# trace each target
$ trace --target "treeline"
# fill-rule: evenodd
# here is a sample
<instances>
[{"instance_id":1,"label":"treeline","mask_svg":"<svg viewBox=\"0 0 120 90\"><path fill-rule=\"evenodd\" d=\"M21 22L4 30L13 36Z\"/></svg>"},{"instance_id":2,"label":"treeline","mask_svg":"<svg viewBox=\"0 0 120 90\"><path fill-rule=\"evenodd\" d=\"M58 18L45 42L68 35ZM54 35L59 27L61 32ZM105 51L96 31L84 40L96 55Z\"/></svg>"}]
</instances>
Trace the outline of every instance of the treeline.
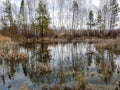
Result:
<instances>
[{"instance_id":1,"label":"treeline","mask_svg":"<svg viewBox=\"0 0 120 90\"><path fill-rule=\"evenodd\" d=\"M38 37L36 38L43 37L58 37L61 33L64 34L60 36L71 36L75 37L86 36L96 36L100 37L105 36L113 36L117 37L119 33L119 30L114 30L117 25L118 14L120 10L119 11L119 6L117 0L104 0L100 1L100 6L96 14L93 9L92 11L91 7L88 11L85 7L84 2L87 0L69 0L71 1L65 0L57 0L57 5L55 1L55 0L50 1L52 2L53 11L48 8L50 6L49 5L48 1L42 0L37 0L39 1L33 0L21 0L19 8L15 8L12 4L10 0L5 0L7 1L2 2L4 7L2 9L1 20L2 32L5 32L11 36L19 34L29 38ZM57 18L59 22L55 23L54 17L56 17L54 13L57 8L59 10L59 14ZM65 16L64 12L66 3L70 4L66 7L71 9L69 10L68 8L69 14L68 12ZM81 27L83 26L87 28L85 30ZM52 13L52 16L53 18L51 18L50 13ZM88 3L91 5L91 2ZM66 17L66 18L63 17L67 16ZM58 5L57 7L55 6Z\"/></svg>"},{"instance_id":2,"label":"treeline","mask_svg":"<svg viewBox=\"0 0 120 90\"><path fill-rule=\"evenodd\" d=\"M1 17L2 31L1 31L2 33L4 29L5 33L6 31L11 33L12 34L11 36L18 33L23 35L28 38L33 37L41 37L49 35L51 32L51 30L49 28L50 19L49 14L47 9L47 5L44 1L40 0L39 1L37 4L38 4L36 10L35 8L34 17L32 16L31 18L30 13L31 12L27 13L25 9L26 9L25 1L23 0L21 0L20 6L19 10L17 10L13 13L14 8L13 10L12 5L10 1L11 0L7 0L4 2L3 3L5 7L2 11L3 11L3 13ZM31 6L29 6L28 9L31 9Z\"/></svg>"}]
</instances>

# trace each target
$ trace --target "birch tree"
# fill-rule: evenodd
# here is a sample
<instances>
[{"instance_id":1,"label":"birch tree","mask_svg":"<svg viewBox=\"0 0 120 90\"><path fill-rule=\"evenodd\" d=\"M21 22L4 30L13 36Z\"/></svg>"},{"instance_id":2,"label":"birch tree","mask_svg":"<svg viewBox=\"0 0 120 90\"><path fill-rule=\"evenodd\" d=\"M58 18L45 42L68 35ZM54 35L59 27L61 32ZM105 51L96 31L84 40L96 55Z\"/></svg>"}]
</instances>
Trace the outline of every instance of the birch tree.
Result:
<instances>
[{"instance_id":1,"label":"birch tree","mask_svg":"<svg viewBox=\"0 0 120 90\"><path fill-rule=\"evenodd\" d=\"M72 29L77 29L78 23L78 13L79 7L77 2L75 1L73 1L73 11L72 24Z\"/></svg>"},{"instance_id":2,"label":"birch tree","mask_svg":"<svg viewBox=\"0 0 120 90\"><path fill-rule=\"evenodd\" d=\"M63 10L64 12L64 6L65 0L58 0L58 5L59 9L58 16L59 23L58 21L58 26L62 27L61 28L62 30L63 24L64 14Z\"/></svg>"}]
</instances>

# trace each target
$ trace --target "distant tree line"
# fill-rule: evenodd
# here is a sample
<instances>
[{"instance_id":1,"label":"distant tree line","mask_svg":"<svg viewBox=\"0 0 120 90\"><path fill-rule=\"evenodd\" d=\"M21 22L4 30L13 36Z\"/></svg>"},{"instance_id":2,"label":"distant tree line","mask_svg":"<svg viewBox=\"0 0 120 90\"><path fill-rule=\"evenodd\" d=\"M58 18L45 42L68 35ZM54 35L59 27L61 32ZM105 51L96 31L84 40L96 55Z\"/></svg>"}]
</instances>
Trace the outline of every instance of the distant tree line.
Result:
<instances>
[{"instance_id":1,"label":"distant tree line","mask_svg":"<svg viewBox=\"0 0 120 90\"><path fill-rule=\"evenodd\" d=\"M10 0L7 0L3 2L4 8L2 8L1 20L2 26L3 29L11 27L15 27L12 29L16 29L21 33L28 37L32 36L41 37L42 37L54 34L59 31L58 30L58 29L65 33L65 31L63 30L67 29L71 32L73 32L75 30L80 30L84 29L82 27L86 25L88 31L89 30L96 29L100 31L111 30L115 29L115 28L117 25L118 14L120 10L119 11L119 6L117 0L101 0L99 9L97 9L97 13L91 8L92 7L88 8L85 5L86 0L57 0L57 4L55 0L51 0L51 5L53 10L54 11L50 12L48 8L49 6L47 0L37 0L39 1L33 0L21 0L20 6L19 8L15 8L12 4ZM55 20L57 19L54 19L56 14L55 13L54 15L56 7L58 10L58 19L57 23ZM68 11L67 15L66 13L65 15L64 10ZM51 18L50 14L51 12L53 18ZM89 2L90 5L91 6L91 0ZM52 23L53 26L49 25ZM67 7L66 5L67 2ZM58 5L57 7L55 6Z\"/></svg>"},{"instance_id":2,"label":"distant tree line","mask_svg":"<svg viewBox=\"0 0 120 90\"><path fill-rule=\"evenodd\" d=\"M39 0L37 7L35 10L36 11L30 11L32 10L30 4L31 3L35 2L34 3L36 6L36 4L35 0L30 1L26 2L28 0L21 0L20 6L19 10L14 12L14 9L10 1L11 0L7 0L3 2L3 3L5 7L2 11L3 11L3 15L1 17L2 28L4 29L5 28L13 27L17 27L18 31L19 31L26 35L31 35L43 37L44 35L49 33L49 28L50 18L47 7L47 3L45 1L41 0ZM28 13L26 9L29 9L29 11ZM11 28L14 29L16 28ZM26 5L27 4L29 5ZM34 8L34 5L33 6ZM15 14L16 13L18 14Z\"/></svg>"}]
</instances>

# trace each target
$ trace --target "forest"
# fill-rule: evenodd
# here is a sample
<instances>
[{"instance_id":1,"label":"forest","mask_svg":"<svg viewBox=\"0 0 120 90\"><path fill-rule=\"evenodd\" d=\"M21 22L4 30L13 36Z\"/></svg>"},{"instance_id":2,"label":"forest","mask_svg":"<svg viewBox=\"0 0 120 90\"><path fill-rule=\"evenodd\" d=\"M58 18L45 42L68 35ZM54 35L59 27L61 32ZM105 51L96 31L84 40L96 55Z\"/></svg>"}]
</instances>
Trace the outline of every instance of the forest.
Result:
<instances>
[{"instance_id":1,"label":"forest","mask_svg":"<svg viewBox=\"0 0 120 90\"><path fill-rule=\"evenodd\" d=\"M120 90L120 0L0 0L0 90Z\"/></svg>"},{"instance_id":2,"label":"forest","mask_svg":"<svg viewBox=\"0 0 120 90\"><path fill-rule=\"evenodd\" d=\"M8 36L14 39L16 37L22 38L31 39L35 38L35 40L39 39L42 37L47 37L47 39L51 38L52 39L59 38L59 37L68 39L72 40L77 37L91 37L104 38L102 37L109 38L115 38L119 36L119 26L120 28L119 21L119 10L120 12L119 4L117 0L104 0L97 2L99 4L95 4L94 1L90 0L63 0L52 0L48 1L44 0L29 0L31 1L26 0L16 1L17 4L13 3L9 0L5 0L7 1L1 1L1 31L0 31L2 35L7 36ZM40 41L42 40L37 40Z\"/></svg>"}]
</instances>

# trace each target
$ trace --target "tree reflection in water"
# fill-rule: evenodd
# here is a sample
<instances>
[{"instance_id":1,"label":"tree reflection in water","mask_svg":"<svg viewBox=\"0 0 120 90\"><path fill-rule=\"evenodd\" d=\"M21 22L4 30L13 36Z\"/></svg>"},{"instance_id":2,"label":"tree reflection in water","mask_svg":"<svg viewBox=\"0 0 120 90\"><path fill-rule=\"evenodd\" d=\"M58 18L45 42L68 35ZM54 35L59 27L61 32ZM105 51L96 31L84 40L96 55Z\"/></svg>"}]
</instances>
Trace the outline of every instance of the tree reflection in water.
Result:
<instances>
[{"instance_id":1,"label":"tree reflection in water","mask_svg":"<svg viewBox=\"0 0 120 90\"><path fill-rule=\"evenodd\" d=\"M38 84L42 83L46 83L46 84L50 83L49 76L52 69L51 65L50 64L50 59L51 57L49 53L48 46L48 45L43 43L39 44L37 47L33 47L35 48L31 50L31 55L29 65L26 64L25 66L25 62L23 65L22 63L23 69L26 68L24 71L26 72L25 70L29 71L28 72L28 74L32 82Z\"/></svg>"},{"instance_id":2,"label":"tree reflection in water","mask_svg":"<svg viewBox=\"0 0 120 90\"><path fill-rule=\"evenodd\" d=\"M97 72L103 75L105 83L107 84L110 83L112 76L116 69L116 66L114 61L116 57L116 55L114 55L114 53L107 51L103 50L99 50L99 52L96 58L96 62L98 70L97 68Z\"/></svg>"},{"instance_id":3,"label":"tree reflection in water","mask_svg":"<svg viewBox=\"0 0 120 90\"><path fill-rule=\"evenodd\" d=\"M28 83L28 87L31 83L39 87L42 86L47 85L51 86L52 85L57 85L65 87L67 86L65 85L69 85L69 88L86 88L86 86L97 84L98 85L103 85L105 84L110 85L111 83L113 86L115 82L118 78L115 77L119 74L119 69L118 65L116 66L115 60L120 56L115 55L114 53L107 50L96 50L93 44L82 44L77 43L61 44L46 44L42 43L40 44L30 45L28 44L17 47L16 52L22 52L26 53L29 57L29 59L28 60L12 61L14 62L10 61L9 62L5 60L4 59L0 60L0 64L1 80L3 85L5 85L10 86L8 82L15 82L18 78L18 81L15 85L21 81L19 80L17 74L24 75L24 79L28 80L27 81L23 80L23 81ZM9 53L8 49L5 53ZM23 78L23 76L20 77ZM10 84L13 85L12 83Z\"/></svg>"}]
</instances>

